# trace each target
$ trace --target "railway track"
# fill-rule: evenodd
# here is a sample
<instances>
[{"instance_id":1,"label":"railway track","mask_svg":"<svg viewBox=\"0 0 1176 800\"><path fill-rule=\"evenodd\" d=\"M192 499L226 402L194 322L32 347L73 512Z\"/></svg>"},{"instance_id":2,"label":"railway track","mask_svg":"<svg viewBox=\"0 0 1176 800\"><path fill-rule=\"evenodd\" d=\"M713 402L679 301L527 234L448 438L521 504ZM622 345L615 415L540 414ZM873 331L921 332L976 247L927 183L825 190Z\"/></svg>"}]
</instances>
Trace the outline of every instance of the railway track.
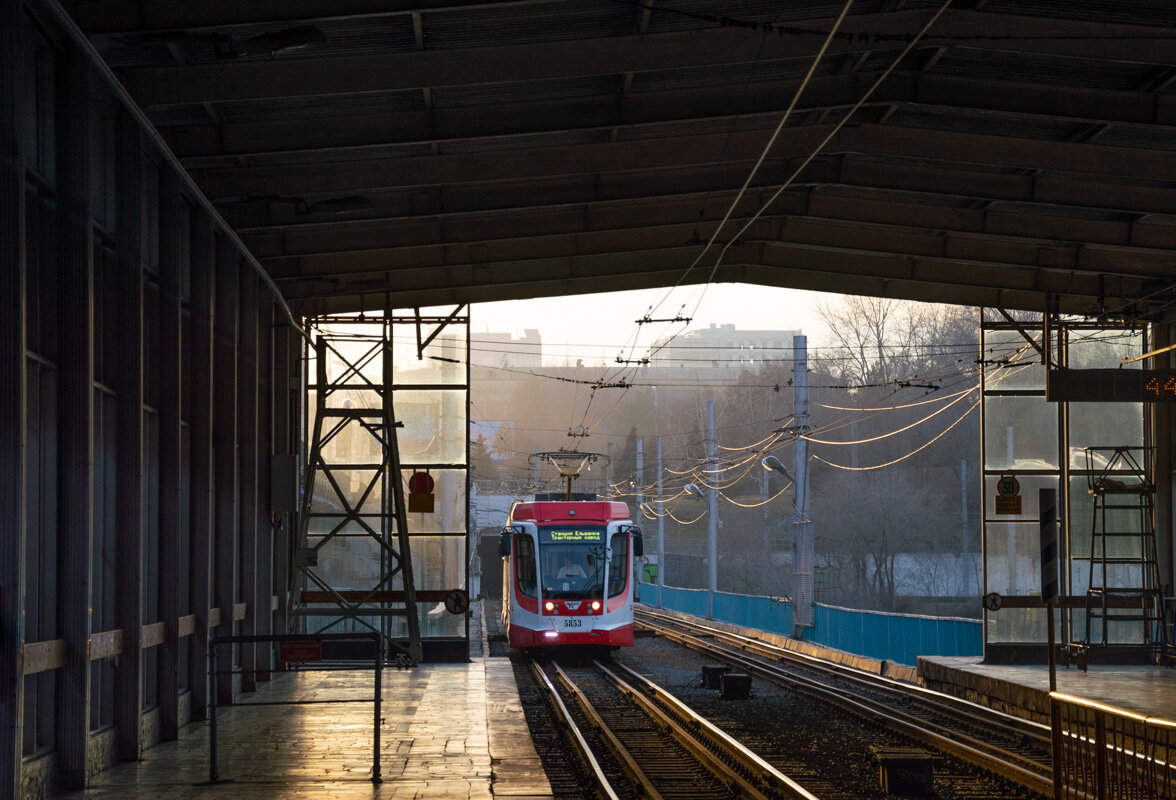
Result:
<instances>
[{"instance_id":1,"label":"railway track","mask_svg":"<svg viewBox=\"0 0 1176 800\"><path fill-rule=\"evenodd\" d=\"M531 662L536 681L545 688L551 705L556 709L574 745L595 778L597 796L616 800L643 797L653 800L720 800L730 798L817 800L813 795L650 681L617 663L599 661L573 666L538 660Z\"/></svg>"},{"instance_id":2,"label":"railway track","mask_svg":"<svg viewBox=\"0 0 1176 800\"><path fill-rule=\"evenodd\" d=\"M933 750L943 752L1041 794L1052 795L1050 733L1048 727L978 706L951 696L822 661L756 640L665 614L638 609L637 623L672 641L752 675L830 703L850 713L924 745Z\"/></svg>"}]
</instances>

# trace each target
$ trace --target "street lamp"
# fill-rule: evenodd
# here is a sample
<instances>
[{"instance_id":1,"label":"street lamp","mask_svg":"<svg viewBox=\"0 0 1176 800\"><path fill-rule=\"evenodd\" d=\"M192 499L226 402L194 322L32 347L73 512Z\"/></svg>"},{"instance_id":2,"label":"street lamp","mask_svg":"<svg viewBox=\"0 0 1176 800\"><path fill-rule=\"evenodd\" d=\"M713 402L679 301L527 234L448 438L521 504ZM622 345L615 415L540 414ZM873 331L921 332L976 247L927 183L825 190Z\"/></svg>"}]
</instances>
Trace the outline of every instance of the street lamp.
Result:
<instances>
[{"instance_id":1,"label":"street lamp","mask_svg":"<svg viewBox=\"0 0 1176 800\"><path fill-rule=\"evenodd\" d=\"M783 475L787 480L792 481L794 480L780 460L774 456L770 455L765 457L761 460L761 464L765 470L777 472Z\"/></svg>"},{"instance_id":2,"label":"street lamp","mask_svg":"<svg viewBox=\"0 0 1176 800\"><path fill-rule=\"evenodd\" d=\"M707 498L700 487L697 484L691 483L684 486L684 490L686 493L697 497L705 502Z\"/></svg>"}]
</instances>

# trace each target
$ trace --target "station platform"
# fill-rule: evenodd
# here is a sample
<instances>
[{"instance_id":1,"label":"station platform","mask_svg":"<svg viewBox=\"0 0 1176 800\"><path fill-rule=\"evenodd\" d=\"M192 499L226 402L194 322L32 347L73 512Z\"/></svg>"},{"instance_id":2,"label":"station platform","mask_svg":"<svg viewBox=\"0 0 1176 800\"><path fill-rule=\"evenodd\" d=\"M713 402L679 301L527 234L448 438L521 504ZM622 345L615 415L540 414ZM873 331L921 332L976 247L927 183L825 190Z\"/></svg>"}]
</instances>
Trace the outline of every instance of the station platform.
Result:
<instances>
[{"instance_id":1,"label":"station platform","mask_svg":"<svg viewBox=\"0 0 1176 800\"><path fill-rule=\"evenodd\" d=\"M87 790L56 793L55 798L104 798L124 800L304 799L452 800L551 800L551 789L528 732L509 659L485 657L485 636L476 639L471 629L471 661L466 664L424 664L410 670L386 669L382 675L381 784L372 784L374 714L372 702L309 705L237 706L218 710L218 759L220 783L208 784L209 728L204 720L184 727L177 741L164 743L145 752L142 762L122 763L93 777ZM257 691L238 698L239 703L372 697L373 672L368 671L281 673ZM475 602L471 611L480 617L482 604Z\"/></svg>"},{"instance_id":2,"label":"station platform","mask_svg":"<svg viewBox=\"0 0 1176 800\"><path fill-rule=\"evenodd\" d=\"M980 657L920 657L918 667L919 680L929 688L966 699L1011 714L1049 724L1049 672L1047 666L1020 666L984 664ZM1087 672L1059 666L1056 671L1058 691L1145 715L1176 721L1176 669L1154 666L1090 665Z\"/></svg>"}]
</instances>

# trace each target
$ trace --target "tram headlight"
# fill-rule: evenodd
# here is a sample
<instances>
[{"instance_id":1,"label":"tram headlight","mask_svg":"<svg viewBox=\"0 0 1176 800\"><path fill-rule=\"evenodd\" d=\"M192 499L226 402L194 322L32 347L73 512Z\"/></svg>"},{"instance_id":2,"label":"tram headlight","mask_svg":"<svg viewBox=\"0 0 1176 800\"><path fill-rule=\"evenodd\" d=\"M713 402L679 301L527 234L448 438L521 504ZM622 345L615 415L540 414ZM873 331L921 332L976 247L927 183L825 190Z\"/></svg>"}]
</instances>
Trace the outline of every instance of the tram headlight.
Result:
<instances>
[{"instance_id":1,"label":"tram headlight","mask_svg":"<svg viewBox=\"0 0 1176 800\"><path fill-rule=\"evenodd\" d=\"M601 605L600 601L594 600L591 605L592 611L598 611L601 609Z\"/></svg>"},{"instance_id":2,"label":"tram headlight","mask_svg":"<svg viewBox=\"0 0 1176 800\"><path fill-rule=\"evenodd\" d=\"M555 606L554 602L550 601L546 601L544 606L546 611L551 612L555 611Z\"/></svg>"}]
</instances>

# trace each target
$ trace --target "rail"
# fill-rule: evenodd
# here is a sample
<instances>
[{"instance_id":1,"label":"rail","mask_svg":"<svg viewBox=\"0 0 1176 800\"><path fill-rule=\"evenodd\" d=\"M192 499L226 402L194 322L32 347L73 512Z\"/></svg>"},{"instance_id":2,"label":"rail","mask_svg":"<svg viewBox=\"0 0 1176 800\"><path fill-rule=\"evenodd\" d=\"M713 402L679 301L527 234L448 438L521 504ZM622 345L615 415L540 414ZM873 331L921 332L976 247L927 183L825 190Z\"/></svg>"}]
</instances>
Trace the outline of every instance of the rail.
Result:
<instances>
[{"instance_id":1,"label":"rail","mask_svg":"<svg viewBox=\"0 0 1176 800\"><path fill-rule=\"evenodd\" d=\"M562 724L568 732L574 746L592 773L599 789L605 800L619 800L619 797L589 745L563 701L558 691L542 668L535 662L531 662L531 668L537 680L555 709Z\"/></svg>"},{"instance_id":2,"label":"rail","mask_svg":"<svg viewBox=\"0 0 1176 800\"><path fill-rule=\"evenodd\" d=\"M1048 766L1019 754L999 741L1031 745L1037 739L1043 758L1049 751L1049 730L1045 727L974 707L958 699L915 686L901 686L896 682L866 674L854 677L851 671L829 664L819 664L816 659L694 622L641 610L640 623L695 651L711 654L747 672L826 701L860 717L876 721L883 726L1047 796L1053 788ZM912 713L915 709L901 710L895 702L905 700L953 719L950 723L921 718ZM962 722L984 734L966 735L955 729ZM792 670L793 666L822 674L820 678L810 678ZM674 630L674 626L704 632L706 637ZM855 688L826 685L829 677ZM868 696L871 692L888 695L887 701Z\"/></svg>"},{"instance_id":3,"label":"rail","mask_svg":"<svg viewBox=\"0 0 1176 800\"><path fill-rule=\"evenodd\" d=\"M1054 800L1157 800L1176 796L1176 722L1161 718L1145 716L1112 706L1053 691L1050 698L1053 727L1053 760L1055 773Z\"/></svg>"}]
</instances>

